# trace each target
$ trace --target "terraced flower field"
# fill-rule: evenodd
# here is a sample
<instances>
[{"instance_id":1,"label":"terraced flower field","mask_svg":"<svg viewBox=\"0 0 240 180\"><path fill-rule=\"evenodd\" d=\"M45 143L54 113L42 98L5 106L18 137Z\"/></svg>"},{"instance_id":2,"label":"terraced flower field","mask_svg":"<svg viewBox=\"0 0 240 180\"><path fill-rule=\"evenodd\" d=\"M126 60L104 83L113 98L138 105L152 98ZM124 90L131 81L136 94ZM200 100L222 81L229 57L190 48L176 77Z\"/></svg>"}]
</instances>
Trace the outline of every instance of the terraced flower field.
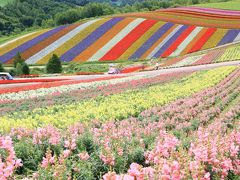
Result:
<instances>
[{"instance_id":1,"label":"terraced flower field","mask_svg":"<svg viewBox=\"0 0 240 180\"><path fill-rule=\"evenodd\" d=\"M90 82L76 81L66 88L64 81L56 82L45 87L37 87L31 90L25 90L18 93L10 92L2 92L0 96L1 105L0 148L4 154L1 158L2 167L0 171L0 179L12 178L19 179L28 178L43 179L47 178L52 179L117 179L136 179L143 178L152 180L165 178L176 179L202 178L207 179L230 178L239 177L239 132L240 72L240 68L235 66L195 72L187 72L158 75L138 75L127 77L114 77L110 79L94 79Z\"/></svg>"},{"instance_id":2,"label":"terraced flower field","mask_svg":"<svg viewBox=\"0 0 240 180\"><path fill-rule=\"evenodd\" d=\"M46 64L53 53L61 57L61 60L65 62L100 61L110 61L132 59L144 59L173 57L215 47L234 42L240 41L240 13L236 11L217 10L211 9L193 7L189 8L178 8L162 10L153 12L121 15L123 17L109 17L63 26L48 30L44 30L30 34L9 43L1 45L0 50L0 62L10 64L17 53L20 52L28 64Z\"/></svg>"},{"instance_id":3,"label":"terraced flower field","mask_svg":"<svg viewBox=\"0 0 240 180\"><path fill-rule=\"evenodd\" d=\"M222 56L221 55L218 59L214 60L217 62L230 61L236 60L240 60L240 47L239 45L237 46L226 49Z\"/></svg>"},{"instance_id":4,"label":"terraced flower field","mask_svg":"<svg viewBox=\"0 0 240 180\"><path fill-rule=\"evenodd\" d=\"M199 65L214 63L232 61L240 61L240 54L239 56L240 49L240 45L238 44L234 45L228 46L227 47L223 47L209 51L204 53L200 53L199 55L187 55L176 58L169 59L163 60L163 62L161 65L163 68L188 66Z\"/></svg>"},{"instance_id":5,"label":"terraced flower field","mask_svg":"<svg viewBox=\"0 0 240 180\"><path fill-rule=\"evenodd\" d=\"M200 26L208 27L227 28L239 28L240 26L238 22L239 22L239 17L240 13L239 11L225 10L210 8L196 7L192 6L194 7L189 7L171 8L157 11L142 13L134 13L126 15L129 16L137 17L135 16L146 18L151 18L159 20L163 20L169 22L173 22L179 24L184 24Z\"/></svg>"}]
</instances>

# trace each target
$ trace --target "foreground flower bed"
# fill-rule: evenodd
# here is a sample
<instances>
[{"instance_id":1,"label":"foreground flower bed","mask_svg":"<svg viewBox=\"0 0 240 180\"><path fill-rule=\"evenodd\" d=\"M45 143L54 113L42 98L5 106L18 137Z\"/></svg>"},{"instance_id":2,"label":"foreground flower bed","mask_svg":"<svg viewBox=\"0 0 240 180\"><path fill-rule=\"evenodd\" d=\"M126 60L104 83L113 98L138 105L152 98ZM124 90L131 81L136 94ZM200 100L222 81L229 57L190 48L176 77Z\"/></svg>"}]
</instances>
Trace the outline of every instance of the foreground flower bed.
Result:
<instances>
[{"instance_id":1,"label":"foreground flower bed","mask_svg":"<svg viewBox=\"0 0 240 180\"><path fill-rule=\"evenodd\" d=\"M13 113L7 116L3 116L1 119L2 126L0 126L0 131L3 132L9 131L12 127L21 127L32 128L51 124L57 127L63 128L80 121L83 122L87 122L93 119L97 119L103 121L107 121L111 119L121 120L130 116L136 116L142 111L157 105L163 105L179 98L188 96L203 89L213 86L224 78L237 68L233 67L225 67L213 70L196 73L179 81L170 83L165 85L157 85L143 90L133 91L128 91L124 93L116 94L107 97L101 96L95 99L92 99L76 103L65 105L59 105L43 108L45 109L36 109L32 111L21 112L21 114L17 113Z\"/></svg>"},{"instance_id":2,"label":"foreground flower bed","mask_svg":"<svg viewBox=\"0 0 240 180\"><path fill-rule=\"evenodd\" d=\"M26 177L33 177L37 179L105 179L109 180L120 179L180 179L237 179L240 174L239 168L240 136L239 122L240 114L240 78L240 69L229 67L194 74L177 82L171 82L167 87L181 85L185 93L194 91L191 96L180 95L178 100L162 105L155 104L134 117L129 117L120 121L110 120L106 123L100 120L92 120L86 123L76 122L63 129L55 127L50 124L46 126L34 128L25 128L21 125L5 133L10 143L10 147L14 148L19 163L7 177L21 178ZM152 96L156 92L160 96L156 85L146 90L152 89ZM197 85L191 86L197 79L199 84L196 90ZM213 81L206 83L210 76ZM53 113L57 114L56 109Z\"/></svg>"}]
</instances>

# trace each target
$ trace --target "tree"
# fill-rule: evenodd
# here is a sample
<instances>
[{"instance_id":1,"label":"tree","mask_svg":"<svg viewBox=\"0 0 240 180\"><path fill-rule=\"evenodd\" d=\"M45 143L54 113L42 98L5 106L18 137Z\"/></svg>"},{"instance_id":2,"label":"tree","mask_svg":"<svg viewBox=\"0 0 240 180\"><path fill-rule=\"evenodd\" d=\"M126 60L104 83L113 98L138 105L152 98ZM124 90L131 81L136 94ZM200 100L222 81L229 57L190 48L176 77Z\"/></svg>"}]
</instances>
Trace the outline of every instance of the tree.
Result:
<instances>
[{"instance_id":1,"label":"tree","mask_svg":"<svg viewBox=\"0 0 240 180\"><path fill-rule=\"evenodd\" d=\"M72 9L72 10L67 11L63 13L58 13L55 17L55 22L57 25L68 24L73 23L80 19L80 17L78 11L76 9Z\"/></svg>"},{"instance_id":2,"label":"tree","mask_svg":"<svg viewBox=\"0 0 240 180\"><path fill-rule=\"evenodd\" d=\"M30 74L30 70L28 64L24 62L22 65L22 71L24 75L29 75Z\"/></svg>"},{"instance_id":3,"label":"tree","mask_svg":"<svg viewBox=\"0 0 240 180\"><path fill-rule=\"evenodd\" d=\"M16 56L15 56L13 61L14 67L15 68L16 68L18 63L23 64L24 60L21 56L22 55L18 52Z\"/></svg>"},{"instance_id":4,"label":"tree","mask_svg":"<svg viewBox=\"0 0 240 180\"><path fill-rule=\"evenodd\" d=\"M48 62L46 68L47 73L51 74L54 73L61 73L62 71L62 65L59 57L55 54L54 53Z\"/></svg>"},{"instance_id":5,"label":"tree","mask_svg":"<svg viewBox=\"0 0 240 180\"><path fill-rule=\"evenodd\" d=\"M34 18L27 16L23 16L25 17L20 18L20 22L26 27L30 27L33 26L34 22Z\"/></svg>"},{"instance_id":6,"label":"tree","mask_svg":"<svg viewBox=\"0 0 240 180\"><path fill-rule=\"evenodd\" d=\"M23 73L22 69L23 65L21 63L17 63L16 68L16 75L21 76L19 75L23 75Z\"/></svg>"},{"instance_id":7,"label":"tree","mask_svg":"<svg viewBox=\"0 0 240 180\"><path fill-rule=\"evenodd\" d=\"M4 72L5 71L2 63L0 61L0 72Z\"/></svg>"},{"instance_id":8,"label":"tree","mask_svg":"<svg viewBox=\"0 0 240 180\"><path fill-rule=\"evenodd\" d=\"M0 31L3 31L4 29L4 24L1 20L0 22Z\"/></svg>"},{"instance_id":9,"label":"tree","mask_svg":"<svg viewBox=\"0 0 240 180\"><path fill-rule=\"evenodd\" d=\"M199 4L199 0L192 0L192 3L195 4Z\"/></svg>"}]
</instances>

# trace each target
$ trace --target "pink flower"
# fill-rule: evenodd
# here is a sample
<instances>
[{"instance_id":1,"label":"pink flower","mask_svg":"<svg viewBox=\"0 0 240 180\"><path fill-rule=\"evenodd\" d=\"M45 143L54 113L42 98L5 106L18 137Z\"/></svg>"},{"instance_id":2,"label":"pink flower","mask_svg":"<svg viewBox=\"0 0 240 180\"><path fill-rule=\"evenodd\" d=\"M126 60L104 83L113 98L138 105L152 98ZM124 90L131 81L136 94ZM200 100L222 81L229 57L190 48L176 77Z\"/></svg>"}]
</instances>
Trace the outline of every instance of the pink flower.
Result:
<instances>
[{"instance_id":1,"label":"pink flower","mask_svg":"<svg viewBox=\"0 0 240 180\"><path fill-rule=\"evenodd\" d=\"M115 164L115 159L113 155L109 153L109 154L106 155L102 154L100 156L101 160L106 164L112 166L116 165Z\"/></svg>"},{"instance_id":2,"label":"pink flower","mask_svg":"<svg viewBox=\"0 0 240 180\"><path fill-rule=\"evenodd\" d=\"M208 172L204 175L204 179L202 180L210 180L210 173Z\"/></svg>"},{"instance_id":3,"label":"pink flower","mask_svg":"<svg viewBox=\"0 0 240 180\"><path fill-rule=\"evenodd\" d=\"M4 150L6 152L7 156L4 161L1 156L0 154L0 179L4 179L3 180L7 179L13 175L15 169L21 166L22 166L21 159L16 159L15 151L14 150L12 140L9 136L5 137L0 137L0 148Z\"/></svg>"},{"instance_id":4,"label":"pink flower","mask_svg":"<svg viewBox=\"0 0 240 180\"><path fill-rule=\"evenodd\" d=\"M82 152L84 153L79 153L78 155L80 159L84 161L88 160L90 156L89 155L87 152Z\"/></svg>"},{"instance_id":5,"label":"pink flower","mask_svg":"<svg viewBox=\"0 0 240 180\"><path fill-rule=\"evenodd\" d=\"M103 180L117 180L117 176L115 172L109 172L103 176Z\"/></svg>"},{"instance_id":6,"label":"pink flower","mask_svg":"<svg viewBox=\"0 0 240 180\"><path fill-rule=\"evenodd\" d=\"M64 147L70 149L71 150L75 150L76 148L76 140L74 139L69 140L71 141L67 140L64 142Z\"/></svg>"},{"instance_id":7,"label":"pink flower","mask_svg":"<svg viewBox=\"0 0 240 180\"><path fill-rule=\"evenodd\" d=\"M123 149L122 148L118 148L118 154L119 156L123 156Z\"/></svg>"},{"instance_id":8,"label":"pink flower","mask_svg":"<svg viewBox=\"0 0 240 180\"><path fill-rule=\"evenodd\" d=\"M46 168L51 165L55 163L55 158L53 155L52 157L51 150L48 150L46 153L46 157L43 157L43 161L41 163L41 167Z\"/></svg>"},{"instance_id":9,"label":"pink flower","mask_svg":"<svg viewBox=\"0 0 240 180\"><path fill-rule=\"evenodd\" d=\"M22 165L22 160L21 159L17 159L15 163L15 165L16 169L17 167L21 167L23 164Z\"/></svg>"},{"instance_id":10,"label":"pink flower","mask_svg":"<svg viewBox=\"0 0 240 180\"><path fill-rule=\"evenodd\" d=\"M64 158L68 158L70 156L71 152L70 150L64 150L63 152Z\"/></svg>"},{"instance_id":11,"label":"pink flower","mask_svg":"<svg viewBox=\"0 0 240 180\"><path fill-rule=\"evenodd\" d=\"M52 126L48 126L43 128L38 128L36 132L33 135L33 142L36 144L42 144L44 140L45 141L48 141L50 144L55 145L59 144L61 140L61 135L58 129Z\"/></svg>"}]
</instances>

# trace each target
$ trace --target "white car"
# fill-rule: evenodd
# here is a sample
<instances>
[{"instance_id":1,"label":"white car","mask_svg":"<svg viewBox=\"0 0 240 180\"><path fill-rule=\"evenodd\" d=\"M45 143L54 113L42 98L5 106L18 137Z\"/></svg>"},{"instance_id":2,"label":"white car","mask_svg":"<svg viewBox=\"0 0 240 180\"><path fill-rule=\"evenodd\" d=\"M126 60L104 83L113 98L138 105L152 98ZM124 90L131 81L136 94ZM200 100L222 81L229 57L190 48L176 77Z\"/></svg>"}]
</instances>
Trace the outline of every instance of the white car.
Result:
<instances>
[{"instance_id":1,"label":"white car","mask_svg":"<svg viewBox=\"0 0 240 180\"><path fill-rule=\"evenodd\" d=\"M0 72L0 80L13 80L13 77L8 73L4 72Z\"/></svg>"},{"instance_id":2,"label":"white car","mask_svg":"<svg viewBox=\"0 0 240 180\"><path fill-rule=\"evenodd\" d=\"M120 72L121 71L117 68L112 67L110 68L109 69L108 74L119 74Z\"/></svg>"},{"instance_id":3,"label":"white car","mask_svg":"<svg viewBox=\"0 0 240 180\"><path fill-rule=\"evenodd\" d=\"M117 68L116 64L109 64L109 67L108 74L120 74L121 72L122 71L118 68Z\"/></svg>"}]
</instances>

